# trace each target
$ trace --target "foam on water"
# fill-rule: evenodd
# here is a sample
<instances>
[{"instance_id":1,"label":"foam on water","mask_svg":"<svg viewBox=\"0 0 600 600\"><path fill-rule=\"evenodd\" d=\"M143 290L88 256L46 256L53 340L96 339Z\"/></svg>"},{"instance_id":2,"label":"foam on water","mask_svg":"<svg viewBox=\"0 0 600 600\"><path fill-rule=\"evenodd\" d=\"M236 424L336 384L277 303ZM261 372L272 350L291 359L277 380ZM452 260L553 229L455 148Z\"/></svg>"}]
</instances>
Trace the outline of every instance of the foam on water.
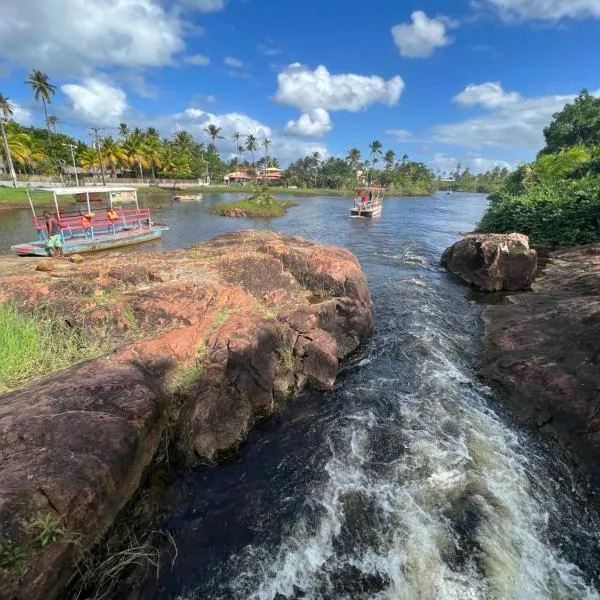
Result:
<instances>
[{"instance_id":1,"label":"foam on water","mask_svg":"<svg viewBox=\"0 0 600 600\"><path fill-rule=\"evenodd\" d=\"M472 599L583 599L600 598L578 567L570 563L550 541L548 513L556 509L550 486L535 474L539 467L523 448L524 441L490 409L491 392L476 381L459 358L462 339L442 326L446 316L440 308L428 301L423 279L411 277L402 283L411 287L412 309L418 311L407 327L400 347L395 336L380 343L371 361L399 351L412 357L413 383L407 391L395 377L379 377L344 388L342 401L354 409L332 423L327 434L331 457L325 466L325 475L306 500L306 508L276 547L250 546L233 560L227 597L269 600L277 598Z\"/></svg>"}]
</instances>

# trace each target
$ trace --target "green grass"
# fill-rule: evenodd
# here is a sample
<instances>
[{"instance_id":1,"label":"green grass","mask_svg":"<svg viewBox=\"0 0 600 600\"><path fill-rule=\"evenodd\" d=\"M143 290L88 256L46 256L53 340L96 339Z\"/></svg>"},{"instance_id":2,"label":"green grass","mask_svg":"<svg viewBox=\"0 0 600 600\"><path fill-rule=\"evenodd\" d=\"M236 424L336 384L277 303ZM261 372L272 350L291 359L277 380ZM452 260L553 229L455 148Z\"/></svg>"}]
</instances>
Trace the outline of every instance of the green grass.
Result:
<instances>
[{"instance_id":1,"label":"green grass","mask_svg":"<svg viewBox=\"0 0 600 600\"><path fill-rule=\"evenodd\" d=\"M26 190L25 188L17 188L0 186L0 205L3 203L28 205L28 200ZM49 193L36 193L32 195L33 204L40 205L52 202L53 196Z\"/></svg>"},{"instance_id":2,"label":"green grass","mask_svg":"<svg viewBox=\"0 0 600 600\"><path fill-rule=\"evenodd\" d=\"M0 392L6 392L19 387L32 380L41 378L51 373L68 367L77 362L89 359L103 354L104 350L101 345L93 345L86 341L85 336L79 331L71 327L61 318L41 310L35 311L32 315L21 314L12 304L0 304L0 381Z\"/></svg>"},{"instance_id":3,"label":"green grass","mask_svg":"<svg viewBox=\"0 0 600 600\"><path fill-rule=\"evenodd\" d=\"M32 544L36 548L42 550L52 545L65 535L65 530L61 519L56 517L52 513L47 515L38 517L29 523L28 527L34 535Z\"/></svg>"},{"instance_id":4,"label":"green grass","mask_svg":"<svg viewBox=\"0 0 600 600\"><path fill-rule=\"evenodd\" d=\"M241 211L241 216L266 218L282 216L286 213L287 208L297 204L292 201L282 201L276 200L270 188L263 187L248 198L237 202L224 203L220 204L213 209L213 212L220 215L227 216L229 211L234 210Z\"/></svg>"},{"instance_id":5,"label":"green grass","mask_svg":"<svg viewBox=\"0 0 600 600\"><path fill-rule=\"evenodd\" d=\"M278 349L279 354L282 362L285 367L288 371L295 371L296 361L294 355L294 347L288 344L286 344Z\"/></svg>"},{"instance_id":6,"label":"green grass","mask_svg":"<svg viewBox=\"0 0 600 600\"><path fill-rule=\"evenodd\" d=\"M139 323L135 314L133 306L129 303L125 303L122 310L122 313L125 320L129 329L134 336L139 337L143 337L143 331Z\"/></svg>"}]
</instances>

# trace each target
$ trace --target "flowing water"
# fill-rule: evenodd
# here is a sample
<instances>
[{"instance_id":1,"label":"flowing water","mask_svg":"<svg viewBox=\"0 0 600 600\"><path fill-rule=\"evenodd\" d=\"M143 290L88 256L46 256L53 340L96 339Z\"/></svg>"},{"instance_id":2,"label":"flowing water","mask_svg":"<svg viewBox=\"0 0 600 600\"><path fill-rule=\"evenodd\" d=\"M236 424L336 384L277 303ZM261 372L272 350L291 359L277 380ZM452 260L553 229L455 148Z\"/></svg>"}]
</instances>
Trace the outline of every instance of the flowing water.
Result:
<instances>
[{"instance_id":1,"label":"flowing water","mask_svg":"<svg viewBox=\"0 0 600 600\"><path fill-rule=\"evenodd\" d=\"M476 377L476 365L482 354L480 307L469 299L468 288L438 267L442 250L457 239L457 232L472 230L487 204L481 195L386 200L382 219L374 221L347 218L348 200L328 198L304 198L284 217L270 223L217 218L204 210L219 198L209 196L202 204L158 204L155 218L172 226L158 246L177 247L240 227L265 227L351 248L361 260L373 294L376 319L374 336L346 363L332 392L307 391L284 407L274 418L252 432L239 454L223 464L174 476L168 484L169 510L162 525L175 537L179 560L145 588L140 597L175 600L241 599L499 599L514 600L599 598L599 523L569 470L539 439L517 429L503 412L498 397ZM0 248L21 224L15 216L9 228L1 213Z\"/></svg>"}]
</instances>

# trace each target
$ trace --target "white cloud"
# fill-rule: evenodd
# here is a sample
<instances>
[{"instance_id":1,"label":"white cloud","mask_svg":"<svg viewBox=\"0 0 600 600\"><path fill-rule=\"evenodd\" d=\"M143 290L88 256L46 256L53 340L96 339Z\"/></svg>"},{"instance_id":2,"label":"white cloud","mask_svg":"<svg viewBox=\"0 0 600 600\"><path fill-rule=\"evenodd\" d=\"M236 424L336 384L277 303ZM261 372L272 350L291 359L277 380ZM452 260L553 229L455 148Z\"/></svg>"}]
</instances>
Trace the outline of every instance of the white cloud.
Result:
<instances>
[{"instance_id":1,"label":"white cloud","mask_svg":"<svg viewBox=\"0 0 600 600\"><path fill-rule=\"evenodd\" d=\"M353 74L331 75L324 65L319 66L313 71L307 67L298 63L294 63L278 74L278 88L274 98L277 102L294 106L303 111L307 111L319 108L333 111L337 110L358 111L366 108L371 104L379 102L389 106L397 104L404 88L404 83L401 77L397 76L387 81L378 76L365 76Z\"/></svg>"},{"instance_id":2,"label":"white cloud","mask_svg":"<svg viewBox=\"0 0 600 600\"><path fill-rule=\"evenodd\" d=\"M236 155L237 149L232 136L235 131L241 132L244 140L247 135L252 134L260 140L264 137L271 139L272 145L269 152L272 156L276 156L283 164L301 157L308 156L317 151L323 156L328 156L327 147L322 143L303 140L282 135L270 127L243 113L230 113L218 114L209 112L196 107L192 107L176 114L157 117L140 119L140 126L146 127L151 125L157 128L163 136L169 136L178 130L184 129L192 133L197 140L206 143L211 141L204 130L210 123L222 128L223 140L216 140L215 144L220 152L227 154ZM262 148L255 152L256 159L262 155ZM129 118L129 122L133 125L137 124L134 119Z\"/></svg>"},{"instance_id":3,"label":"white cloud","mask_svg":"<svg viewBox=\"0 0 600 600\"><path fill-rule=\"evenodd\" d=\"M558 21L565 18L600 18L600 2L596 0L487 0L488 4L499 11L502 17L507 20L521 19L525 20L530 19L535 20Z\"/></svg>"},{"instance_id":4,"label":"white cloud","mask_svg":"<svg viewBox=\"0 0 600 600\"><path fill-rule=\"evenodd\" d=\"M180 0L181 4L204 13L218 12L222 10L226 7L227 0Z\"/></svg>"},{"instance_id":5,"label":"white cloud","mask_svg":"<svg viewBox=\"0 0 600 600\"><path fill-rule=\"evenodd\" d=\"M411 16L412 24L399 24L392 27L392 35L395 43L398 47L402 56L413 58L423 58L430 57L436 48L440 48L449 45L453 40L447 36L447 27L454 25L453 22L444 17L429 19L423 11L414 11Z\"/></svg>"},{"instance_id":6,"label":"white cloud","mask_svg":"<svg viewBox=\"0 0 600 600\"><path fill-rule=\"evenodd\" d=\"M443 153L436 153L433 159L428 161L428 165L435 173L452 172L456 171L456 166L460 163L462 172L467 167L472 174L483 173L493 169L497 166L501 168L506 168L510 170L514 169L515 165L503 160L496 160L487 158L480 156L465 156L461 158L454 157Z\"/></svg>"},{"instance_id":7,"label":"white cloud","mask_svg":"<svg viewBox=\"0 0 600 600\"><path fill-rule=\"evenodd\" d=\"M516 103L522 101L521 95L516 92L505 93L500 82L488 82L479 85L475 84L470 84L460 93L454 97L453 102L463 106L470 107L478 104L487 108L496 108Z\"/></svg>"},{"instance_id":8,"label":"white cloud","mask_svg":"<svg viewBox=\"0 0 600 600\"><path fill-rule=\"evenodd\" d=\"M553 95L529 98L524 98L516 92L505 93L500 83L486 83L476 86L472 84L452 100L465 106L480 105L487 110L485 114L461 121L436 125L419 134L403 130L390 129L385 132L402 142L441 143L475 149L490 148L502 148L517 150L537 151L544 146L543 130L552 120L553 115L574 99L576 95ZM599 91L592 94L600 95Z\"/></svg>"},{"instance_id":9,"label":"white cloud","mask_svg":"<svg viewBox=\"0 0 600 600\"><path fill-rule=\"evenodd\" d=\"M59 3L48 0L20 0L2 2L2 15L0 19L0 60L28 69L34 66L47 72L52 76L61 75L76 75L87 72L93 67L117 66L122 67L159 66L172 63L174 54L185 49L182 35L183 25L176 11L167 11L155 0L63 0Z\"/></svg>"},{"instance_id":10,"label":"white cloud","mask_svg":"<svg viewBox=\"0 0 600 600\"><path fill-rule=\"evenodd\" d=\"M553 114L561 110L566 103L574 99L575 95L553 95L534 98L522 98L517 94L518 98L511 97L509 101L488 100L491 104L482 104L490 109L488 114L471 118L460 122L438 125L431 129L431 136L435 141L473 148L501 148L539 150L543 145L543 128L551 121Z\"/></svg>"},{"instance_id":11,"label":"white cloud","mask_svg":"<svg viewBox=\"0 0 600 600\"><path fill-rule=\"evenodd\" d=\"M13 109L13 113L10 118L15 121L23 125L30 125L32 122L32 114L30 110L21 106L20 104L11 101Z\"/></svg>"},{"instance_id":12,"label":"white cloud","mask_svg":"<svg viewBox=\"0 0 600 600\"><path fill-rule=\"evenodd\" d=\"M331 120L328 112L323 109L317 108L302 114L297 121L289 120L284 129L288 133L303 136L319 136L330 131L332 128Z\"/></svg>"},{"instance_id":13,"label":"white cloud","mask_svg":"<svg viewBox=\"0 0 600 600\"><path fill-rule=\"evenodd\" d=\"M233 68L242 68L244 67L244 63L240 60L236 58L227 56L229 57L224 57L224 64Z\"/></svg>"},{"instance_id":14,"label":"white cloud","mask_svg":"<svg viewBox=\"0 0 600 600\"><path fill-rule=\"evenodd\" d=\"M115 126L123 117L128 108L127 97L124 91L101 80L93 78L88 78L79 84L66 84L61 86L61 90L68 98L74 117L85 123L103 126Z\"/></svg>"},{"instance_id":15,"label":"white cloud","mask_svg":"<svg viewBox=\"0 0 600 600\"><path fill-rule=\"evenodd\" d=\"M196 54L190 55L184 57L183 61L188 64L198 66L206 66L210 64L210 58L201 54Z\"/></svg>"},{"instance_id":16,"label":"white cloud","mask_svg":"<svg viewBox=\"0 0 600 600\"><path fill-rule=\"evenodd\" d=\"M274 56L279 54L283 51L274 45L274 43L272 40L268 40L264 43L258 44L257 49L259 52L266 56Z\"/></svg>"}]
</instances>

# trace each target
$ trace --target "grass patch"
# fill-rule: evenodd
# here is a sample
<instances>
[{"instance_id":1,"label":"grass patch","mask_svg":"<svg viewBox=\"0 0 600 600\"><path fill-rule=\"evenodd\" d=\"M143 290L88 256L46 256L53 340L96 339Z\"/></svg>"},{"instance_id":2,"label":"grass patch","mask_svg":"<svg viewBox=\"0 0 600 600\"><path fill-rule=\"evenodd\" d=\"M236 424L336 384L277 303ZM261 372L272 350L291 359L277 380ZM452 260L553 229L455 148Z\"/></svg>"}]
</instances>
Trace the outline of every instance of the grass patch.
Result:
<instances>
[{"instance_id":1,"label":"grass patch","mask_svg":"<svg viewBox=\"0 0 600 600\"><path fill-rule=\"evenodd\" d=\"M138 321L133 308L131 304L125 303L122 309L122 313L125 320L129 329L135 336L139 337L143 337L143 331Z\"/></svg>"},{"instance_id":2,"label":"grass patch","mask_svg":"<svg viewBox=\"0 0 600 600\"><path fill-rule=\"evenodd\" d=\"M65 530L61 519L52 514L49 514L39 517L29 523L28 528L34 535L32 543L36 549L42 550L52 545L65 535Z\"/></svg>"},{"instance_id":3,"label":"grass patch","mask_svg":"<svg viewBox=\"0 0 600 600\"><path fill-rule=\"evenodd\" d=\"M213 213L225 216L231 216L250 217L269 218L283 216L286 212L288 207L297 206L292 200L280 201L276 199L270 189L263 187L248 198L237 202L223 203L213 209Z\"/></svg>"},{"instance_id":4,"label":"grass patch","mask_svg":"<svg viewBox=\"0 0 600 600\"><path fill-rule=\"evenodd\" d=\"M198 350L197 356L192 364L187 367L181 367L177 372L171 382L170 387L173 393L178 395L182 394L200 380L204 373L206 368L204 360L209 356L209 347L204 343Z\"/></svg>"},{"instance_id":5,"label":"grass patch","mask_svg":"<svg viewBox=\"0 0 600 600\"><path fill-rule=\"evenodd\" d=\"M13 204L11 203L18 204L28 205L28 199L26 189L22 187L17 188L0 186L0 204L4 203ZM35 205L43 205L52 202L52 194L48 193L36 193L32 195L32 199Z\"/></svg>"},{"instance_id":6,"label":"grass patch","mask_svg":"<svg viewBox=\"0 0 600 600\"><path fill-rule=\"evenodd\" d=\"M27 560L28 556L24 549L19 546L0 550L0 568L9 571L18 571L24 564Z\"/></svg>"},{"instance_id":7,"label":"grass patch","mask_svg":"<svg viewBox=\"0 0 600 600\"><path fill-rule=\"evenodd\" d=\"M286 344L278 349L279 354L281 358L283 364L288 371L295 371L296 361L294 355L294 347L289 344Z\"/></svg>"},{"instance_id":8,"label":"grass patch","mask_svg":"<svg viewBox=\"0 0 600 600\"><path fill-rule=\"evenodd\" d=\"M211 258L211 254L199 252L195 250L186 250L185 255L188 258L195 260L205 260L209 258Z\"/></svg>"},{"instance_id":9,"label":"grass patch","mask_svg":"<svg viewBox=\"0 0 600 600\"><path fill-rule=\"evenodd\" d=\"M69 326L64 319L40 309L29 315L20 313L13 304L0 304L0 368L0 392L6 392L15 389L32 380L41 378L51 373L68 367L78 362L99 356L105 351L101 344L95 345L89 343L81 332Z\"/></svg>"}]
</instances>

